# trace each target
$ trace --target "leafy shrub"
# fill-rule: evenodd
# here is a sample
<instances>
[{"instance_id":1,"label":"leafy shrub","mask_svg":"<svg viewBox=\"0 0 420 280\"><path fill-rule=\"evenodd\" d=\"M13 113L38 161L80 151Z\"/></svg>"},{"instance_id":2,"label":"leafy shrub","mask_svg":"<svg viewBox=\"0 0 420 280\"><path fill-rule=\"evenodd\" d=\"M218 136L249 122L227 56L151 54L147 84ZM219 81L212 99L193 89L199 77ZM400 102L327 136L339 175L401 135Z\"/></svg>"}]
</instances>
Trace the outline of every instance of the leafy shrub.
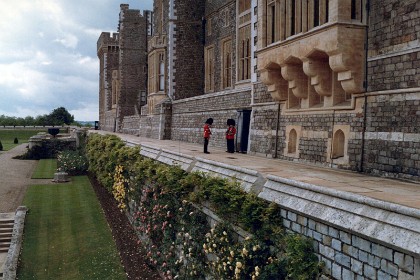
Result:
<instances>
[{"instance_id":1,"label":"leafy shrub","mask_svg":"<svg viewBox=\"0 0 420 280\"><path fill-rule=\"evenodd\" d=\"M317 257L313 252L311 240L286 233L282 227L280 209L277 204L268 202L242 190L238 182L211 176L200 172L187 173L178 166L169 166L141 156L138 148L127 148L121 140L114 136L103 136L94 134L89 136L86 148L89 162L89 169L118 201L120 208L129 211L134 219L134 223L140 236L150 264L158 268L166 279L253 279L297 279L305 280L316 279L320 269ZM205 208L209 208L225 221L217 223L216 227L210 228ZM236 227L247 230L244 236L240 238Z\"/></svg>"},{"instance_id":2,"label":"leafy shrub","mask_svg":"<svg viewBox=\"0 0 420 280\"><path fill-rule=\"evenodd\" d=\"M45 146L33 146L33 147L29 149L22 155L21 155L14 157L15 159L32 160L37 160L47 158L46 156L48 153L46 150Z\"/></svg>"},{"instance_id":3,"label":"leafy shrub","mask_svg":"<svg viewBox=\"0 0 420 280\"><path fill-rule=\"evenodd\" d=\"M86 157L81 150L65 150L67 151L62 151L58 153L57 160L57 170L60 172L67 172L68 174L73 176L86 174L88 167L88 162Z\"/></svg>"},{"instance_id":4,"label":"leafy shrub","mask_svg":"<svg viewBox=\"0 0 420 280\"><path fill-rule=\"evenodd\" d=\"M117 137L113 135L103 136L97 134L93 134L87 139L86 154L88 160L89 166L88 170L94 174L105 188L111 193L113 184L113 175L117 165L130 166L135 163L140 156L139 152L139 148L130 148L124 145L124 143Z\"/></svg>"}]
</instances>

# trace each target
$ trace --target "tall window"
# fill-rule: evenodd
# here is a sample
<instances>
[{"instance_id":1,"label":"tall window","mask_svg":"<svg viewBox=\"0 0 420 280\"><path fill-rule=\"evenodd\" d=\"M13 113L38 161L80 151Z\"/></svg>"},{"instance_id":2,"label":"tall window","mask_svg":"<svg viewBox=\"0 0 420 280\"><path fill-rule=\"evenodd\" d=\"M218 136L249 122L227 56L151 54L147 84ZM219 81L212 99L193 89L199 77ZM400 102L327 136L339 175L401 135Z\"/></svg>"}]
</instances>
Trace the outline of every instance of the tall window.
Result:
<instances>
[{"instance_id":1,"label":"tall window","mask_svg":"<svg viewBox=\"0 0 420 280\"><path fill-rule=\"evenodd\" d=\"M209 37L212 33L212 19L211 17L207 19L207 34Z\"/></svg>"},{"instance_id":2,"label":"tall window","mask_svg":"<svg viewBox=\"0 0 420 280\"><path fill-rule=\"evenodd\" d=\"M148 65L149 69L148 92L151 93L155 93L159 91L165 91L165 52L162 50L158 50L153 52L149 55Z\"/></svg>"},{"instance_id":3,"label":"tall window","mask_svg":"<svg viewBox=\"0 0 420 280\"><path fill-rule=\"evenodd\" d=\"M251 0L239 0L239 6L238 4L239 14L240 14L244 12L245 11L249 10L251 7Z\"/></svg>"},{"instance_id":4,"label":"tall window","mask_svg":"<svg viewBox=\"0 0 420 280\"><path fill-rule=\"evenodd\" d=\"M149 68L148 69L148 91L149 93L153 93L156 92L155 84L154 80L155 82L155 54L151 54L149 55L148 64Z\"/></svg>"},{"instance_id":5,"label":"tall window","mask_svg":"<svg viewBox=\"0 0 420 280\"><path fill-rule=\"evenodd\" d=\"M247 80L251 78L251 5L246 1L242 1L247 3L242 3L243 7L239 6L239 11L242 11L239 15L239 19L237 53L237 64L238 62L237 80L240 81ZM240 10L241 8L243 9L247 8L247 10Z\"/></svg>"},{"instance_id":6,"label":"tall window","mask_svg":"<svg viewBox=\"0 0 420 280\"><path fill-rule=\"evenodd\" d=\"M287 38L296 34L310 30L310 29L328 22L328 0L266 0L266 44L268 45ZM358 2L365 0L351 0Z\"/></svg>"},{"instance_id":7,"label":"tall window","mask_svg":"<svg viewBox=\"0 0 420 280\"><path fill-rule=\"evenodd\" d=\"M215 47L211 46L205 49L205 91L208 92L210 91L214 91L214 48Z\"/></svg>"},{"instance_id":8,"label":"tall window","mask_svg":"<svg viewBox=\"0 0 420 280\"><path fill-rule=\"evenodd\" d=\"M162 53L163 54L159 54L159 82L158 80L159 86L159 91L164 91L165 89L165 67L164 54Z\"/></svg>"},{"instance_id":9,"label":"tall window","mask_svg":"<svg viewBox=\"0 0 420 280\"><path fill-rule=\"evenodd\" d=\"M223 55L222 60L222 67L223 71L222 80L222 86L223 88L227 88L232 86L232 43L231 39L229 39L222 42L222 51Z\"/></svg>"},{"instance_id":10,"label":"tall window","mask_svg":"<svg viewBox=\"0 0 420 280\"><path fill-rule=\"evenodd\" d=\"M274 0L267 0L267 35L266 33L267 39L267 44L269 44L273 43L277 41L277 35L278 31L277 24L278 17L277 16L276 9L278 6L278 1Z\"/></svg>"}]
</instances>

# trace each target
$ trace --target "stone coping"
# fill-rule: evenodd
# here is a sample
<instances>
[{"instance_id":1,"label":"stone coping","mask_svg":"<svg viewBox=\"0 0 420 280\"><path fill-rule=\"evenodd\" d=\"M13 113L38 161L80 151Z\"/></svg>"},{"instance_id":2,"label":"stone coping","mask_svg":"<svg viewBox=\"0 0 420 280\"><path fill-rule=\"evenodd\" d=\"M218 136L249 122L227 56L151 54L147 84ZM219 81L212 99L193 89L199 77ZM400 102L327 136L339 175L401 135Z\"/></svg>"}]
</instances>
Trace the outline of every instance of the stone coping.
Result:
<instances>
[{"instance_id":1,"label":"stone coping","mask_svg":"<svg viewBox=\"0 0 420 280\"><path fill-rule=\"evenodd\" d=\"M184 170L188 172L193 171L209 172L225 178L235 178L238 180L245 191L253 191L257 192L261 191L264 182L261 174L254 170L210 160L199 157L196 157L181 153L148 145L141 144L140 154L142 155L156 160L169 165L179 165Z\"/></svg>"},{"instance_id":2,"label":"stone coping","mask_svg":"<svg viewBox=\"0 0 420 280\"><path fill-rule=\"evenodd\" d=\"M323 187L269 175L262 191L258 196L262 198L276 203L285 208L334 226L366 237L366 238L388 246L393 247L415 256L420 257L420 210L370 198L355 194L348 193Z\"/></svg>"}]
</instances>

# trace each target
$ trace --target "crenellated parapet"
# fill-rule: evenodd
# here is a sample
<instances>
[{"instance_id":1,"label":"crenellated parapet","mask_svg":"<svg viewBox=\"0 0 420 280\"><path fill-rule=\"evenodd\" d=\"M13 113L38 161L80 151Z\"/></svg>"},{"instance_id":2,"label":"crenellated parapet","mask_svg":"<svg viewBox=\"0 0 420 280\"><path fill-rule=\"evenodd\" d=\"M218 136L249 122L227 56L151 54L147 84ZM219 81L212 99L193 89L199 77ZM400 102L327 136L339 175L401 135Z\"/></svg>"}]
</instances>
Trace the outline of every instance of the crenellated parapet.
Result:
<instances>
[{"instance_id":1,"label":"crenellated parapet","mask_svg":"<svg viewBox=\"0 0 420 280\"><path fill-rule=\"evenodd\" d=\"M110 50L114 50L116 51L119 45L119 33L102 32L97 42L97 51L98 57L99 57Z\"/></svg>"}]
</instances>

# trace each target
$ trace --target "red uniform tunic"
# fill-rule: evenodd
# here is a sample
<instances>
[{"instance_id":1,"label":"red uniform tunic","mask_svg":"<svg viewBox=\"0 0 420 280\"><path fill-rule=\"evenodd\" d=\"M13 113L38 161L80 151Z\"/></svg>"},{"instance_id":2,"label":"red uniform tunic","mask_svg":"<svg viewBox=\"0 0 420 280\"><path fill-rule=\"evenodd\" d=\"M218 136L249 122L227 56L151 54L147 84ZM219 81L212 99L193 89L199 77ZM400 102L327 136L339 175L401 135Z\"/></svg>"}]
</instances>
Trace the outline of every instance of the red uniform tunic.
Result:
<instances>
[{"instance_id":1,"label":"red uniform tunic","mask_svg":"<svg viewBox=\"0 0 420 280\"><path fill-rule=\"evenodd\" d=\"M226 133L226 139L231 140L233 140L235 136L236 132L236 128L233 126L229 126L229 127Z\"/></svg>"},{"instance_id":2,"label":"red uniform tunic","mask_svg":"<svg viewBox=\"0 0 420 280\"><path fill-rule=\"evenodd\" d=\"M204 127L204 138L210 138L211 132L209 124L205 124Z\"/></svg>"}]
</instances>

